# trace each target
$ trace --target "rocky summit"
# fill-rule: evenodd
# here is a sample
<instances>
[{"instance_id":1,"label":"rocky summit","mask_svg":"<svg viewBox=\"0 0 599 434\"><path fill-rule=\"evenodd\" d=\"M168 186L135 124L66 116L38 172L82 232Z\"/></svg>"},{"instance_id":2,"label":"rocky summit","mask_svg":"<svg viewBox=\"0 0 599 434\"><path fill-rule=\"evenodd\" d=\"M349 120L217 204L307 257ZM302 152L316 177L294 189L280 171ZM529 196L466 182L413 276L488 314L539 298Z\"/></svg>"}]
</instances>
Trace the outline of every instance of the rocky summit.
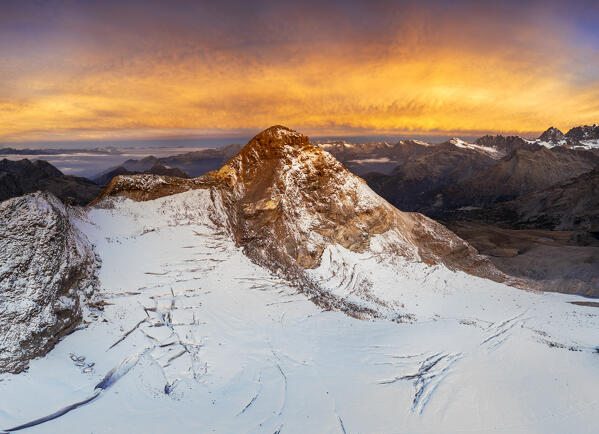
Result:
<instances>
[{"instance_id":1,"label":"rocky summit","mask_svg":"<svg viewBox=\"0 0 599 434\"><path fill-rule=\"evenodd\" d=\"M115 178L99 198L122 195L138 200L147 200L191 189L207 188L223 210L227 219L226 224L236 242L257 263L273 268L296 269L307 269L319 266L324 249L331 243L336 243L352 251L361 252L368 250L373 235L386 234L388 238L386 245L387 253L433 264L441 263L453 269L461 269L473 274L501 280L506 278L471 247L441 225L418 213L403 213L374 193L362 179L352 174L328 152L310 143L309 138L283 126L273 126L257 135L236 155L220 169L198 178L188 180L151 176L120 176Z\"/></svg>"}]
</instances>

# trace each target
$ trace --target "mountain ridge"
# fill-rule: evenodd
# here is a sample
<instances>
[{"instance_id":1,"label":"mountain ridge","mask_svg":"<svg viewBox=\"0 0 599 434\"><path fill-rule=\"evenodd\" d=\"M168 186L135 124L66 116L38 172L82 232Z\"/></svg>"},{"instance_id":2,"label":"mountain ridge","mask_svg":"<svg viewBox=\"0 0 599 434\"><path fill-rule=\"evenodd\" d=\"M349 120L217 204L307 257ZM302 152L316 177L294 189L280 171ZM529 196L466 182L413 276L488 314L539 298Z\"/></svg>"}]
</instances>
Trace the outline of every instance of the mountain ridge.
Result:
<instances>
[{"instance_id":1,"label":"mountain ridge","mask_svg":"<svg viewBox=\"0 0 599 434\"><path fill-rule=\"evenodd\" d=\"M65 174L49 163L43 160L37 160L31 161L27 159L16 161L4 159L0 161L0 201L41 190L50 192L63 201L74 204L86 205L99 194L102 188L89 179Z\"/></svg>"},{"instance_id":2,"label":"mountain ridge","mask_svg":"<svg viewBox=\"0 0 599 434\"><path fill-rule=\"evenodd\" d=\"M94 203L98 204L107 197L124 195L135 200L147 200L192 189L209 188L212 196L227 215L228 226L236 241L254 261L271 268L284 268L298 272L318 266L327 244L336 243L351 251L360 252L368 248L372 235L390 233L386 248L403 257L432 264L444 264L451 269L460 269L473 274L500 280L508 279L474 249L443 226L420 214L401 212L374 193L363 180L354 175L330 154L311 144L307 137L285 127L274 126L258 134L237 154L220 169L189 181L144 175L116 177Z\"/></svg>"}]
</instances>

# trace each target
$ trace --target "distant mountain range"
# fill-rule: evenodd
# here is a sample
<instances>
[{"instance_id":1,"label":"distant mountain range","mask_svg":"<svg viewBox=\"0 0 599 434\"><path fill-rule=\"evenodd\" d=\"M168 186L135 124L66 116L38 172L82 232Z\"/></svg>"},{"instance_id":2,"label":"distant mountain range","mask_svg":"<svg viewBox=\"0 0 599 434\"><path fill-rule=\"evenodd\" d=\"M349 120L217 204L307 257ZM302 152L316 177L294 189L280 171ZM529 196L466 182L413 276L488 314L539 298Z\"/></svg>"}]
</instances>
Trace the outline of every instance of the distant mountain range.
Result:
<instances>
[{"instance_id":1,"label":"distant mountain range","mask_svg":"<svg viewBox=\"0 0 599 434\"><path fill-rule=\"evenodd\" d=\"M329 152L354 173L362 176L375 191L401 210L422 212L430 216L445 219L480 214L481 207L495 223L532 225L541 222L542 217L533 218L526 212L531 207L518 200L536 192L537 201L542 192L599 168L599 126L574 127L566 133L552 127L533 140L515 136L484 136L471 143L457 138L438 144L415 140L405 140L394 143L383 142L354 144L341 141L315 141L315 145ZM151 156L140 159L130 159L97 175L91 182L83 178L64 175L48 163L23 160L19 162L2 161L0 168L0 199L4 199L38 190L52 191L59 198L83 205L97 197L99 186L107 185L116 175L153 174L182 178L199 176L221 167L242 149L242 145L234 144L223 148L207 149L159 158ZM593 220L588 216L581 216L588 207L583 207L576 218L560 217L560 221L568 221L570 229L584 228L584 223ZM89 152L115 152L114 148L98 148ZM537 206L537 214L543 217L544 211Z\"/></svg>"},{"instance_id":2,"label":"distant mountain range","mask_svg":"<svg viewBox=\"0 0 599 434\"><path fill-rule=\"evenodd\" d=\"M317 144L331 153L355 173L360 174L376 192L401 210L422 212L430 216L441 217L449 212L492 207L497 204L514 200L536 191L543 190L599 168L599 128L586 126L573 128L565 135L555 128L550 128L537 139L531 140L515 136L484 136L471 143L456 138L440 144L435 144L412 140L398 142L394 144L378 143L356 145L342 142L322 143Z\"/></svg>"},{"instance_id":3,"label":"distant mountain range","mask_svg":"<svg viewBox=\"0 0 599 434\"><path fill-rule=\"evenodd\" d=\"M101 174L92 180L97 184L103 186L107 185L115 176L122 175L151 174L184 178L189 178L189 175L177 168L168 168L157 161L154 165L149 168L142 171L129 170L122 165Z\"/></svg>"},{"instance_id":4,"label":"distant mountain range","mask_svg":"<svg viewBox=\"0 0 599 434\"><path fill-rule=\"evenodd\" d=\"M113 167L99 174L92 179L102 185L108 184L111 175L124 174L145 173L162 174L172 176L179 176L183 175L194 177L199 176L209 171L218 169L237 153L241 150L242 144L234 144L219 148L208 148L201 150L170 156L158 158L154 156L149 156L138 160L134 159L127 160L117 167ZM167 169L178 169L180 172L174 172L166 173Z\"/></svg>"},{"instance_id":5,"label":"distant mountain range","mask_svg":"<svg viewBox=\"0 0 599 434\"><path fill-rule=\"evenodd\" d=\"M18 161L3 159L0 163L0 201L30 193L40 190L52 193L64 202L80 205L86 205L98 195L101 188L89 179L80 177L66 175L46 161L40 160L31 161L26 159Z\"/></svg>"}]
</instances>

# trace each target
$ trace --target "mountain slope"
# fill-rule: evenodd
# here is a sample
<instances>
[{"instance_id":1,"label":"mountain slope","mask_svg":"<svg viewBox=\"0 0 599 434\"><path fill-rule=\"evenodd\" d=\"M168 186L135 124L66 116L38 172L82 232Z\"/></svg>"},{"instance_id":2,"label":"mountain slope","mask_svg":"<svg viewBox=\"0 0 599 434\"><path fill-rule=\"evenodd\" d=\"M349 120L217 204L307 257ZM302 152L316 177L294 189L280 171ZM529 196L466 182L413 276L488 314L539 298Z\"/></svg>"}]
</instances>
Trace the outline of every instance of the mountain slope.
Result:
<instances>
[{"instance_id":1,"label":"mountain slope","mask_svg":"<svg viewBox=\"0 0 599 434\"><path fill-rule=\"evenodd\" d=\"M249 260L227 230L228 222L219 190L205 187L138 203L125 197L109 197L82 213L75 224L90 239L102 261L98 305L85 318L85 326L62 339L46 357L32 361L26 375L0 375L0 426L4 429L41 423L28 429L32 432L124 432L217 432L280 433L331 432L561 432L594 433L596 416L597 346L598 317L586 299L569 295L526 292L464 273L393 256L372 254L385 239L384 234L371 236L370 249L359 254L337 244L326 247L319 266L305 272L338 297L368 302L383 314L376 320L361 320L313 302L313 295L301 292L296 284Z\"/></svg>"},{"instance_id":2,"label":"mountain slope","mask_svg":"<svg viewBox=\"0 0 599 434\"><path fill-rule=\"evenodd\" d=\"M94 290L96 259L89 241L73 226L70 213L60 201L50 194L40 192L0 202L0 337L0 372L19 372L26 368L30 359L40 356L49 351L60 338L71 331L81 320L81 303Z\"/></svg>"},{"instance_id":3,"label":"mountain slope","mask_svg":"<svg viewBox=\"0 0 599 434\"><path fill-rule=\"evenodd\" d=\"M590 171L599 165L599 159L595 155L588 152L571 150L563 147L556 147L551 149L543 148L533 151L522 149L517 150L494 166L456 185L449 187L442 192L443 207L447 209L469 206L485 207L495 203L514 199L537 190L543 189L555 184Z\"/></svg>"},{"instance_id":4,"label":"mountain slope","mask_svg":"<svg viewBox=\"0 0 599 434\"><path fill-rule=\"evenodd\" d=\"M374 173L363 176L371 188L399 209L410 211L424 211L432 209L437 199L438 190L465 180L488 168L497 164L497 160L485 152L478 152L470 148L459 147L449 141L431 148L431 152L416 158L409 160L395 169L391 175L374 174Z\"/></svg>"},{"instance_id":5,"label":"mountain slope","mask_svg":"<svg viewBox=\"0 0 599 434\"><path fill-rule=\"evenodd\" d=\"M304 269L317 267L327 246L335 243L354 252L362 252L371 249L370 240L377 235L385 235L384 245L379 247L377 254L389 256L399 256L415 261L423 261L429 264L444 264L452 269L461 269L473 274L501 280L506 278L470 246L441 225L419 214L400 212L369 189L363 180L352 174L330 154L311 144L307 137L283 127L275 126L264 131L255 137L221 169L192 180L174 180L161 178L116 177L102 194L101 198L116 195L125 195L137 200L151 199L178 192L199 188L209 188L215 201L219 203L227 217L227 225L236 242L257 263L286 273L302 274Z\"/></svg>"},{"instance_id":6,"label":"mountain slope","mask_svg":"<svg viewBox=\"0 0 599 434\"><path fill-rule=\"evenodd\" d=\"M518 225L525 227L543 227L548 229L567 230L578 230L599 233L599 168L566 181L553 185L546 189L534 192L515 201L505 203L500 207L510 210L518 215Z\"/></svg>"},{"instance_id":7,"label":"mountain slope","mask_svg":"<svg viewBox=\"0 0 599 434\"><path fill-rule=\"evenodd\" d=\"M0 160L0 201L25 194L34 192L38 190L50 192L60 199L80 205L86 205L94 199L99 193L102 188L86 178L65 175L49 163L42 160L36 160L32 162L26 159L18 161Z\"/></svg>"}]
</instances>

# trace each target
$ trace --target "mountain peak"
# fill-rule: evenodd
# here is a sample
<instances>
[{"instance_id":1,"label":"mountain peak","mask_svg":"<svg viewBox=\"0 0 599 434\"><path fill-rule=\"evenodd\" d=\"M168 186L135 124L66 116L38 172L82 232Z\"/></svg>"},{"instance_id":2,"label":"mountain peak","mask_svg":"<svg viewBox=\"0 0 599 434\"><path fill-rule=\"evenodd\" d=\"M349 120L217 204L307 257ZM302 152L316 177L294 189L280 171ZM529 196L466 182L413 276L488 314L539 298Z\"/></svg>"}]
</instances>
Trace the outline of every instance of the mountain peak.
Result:
<instances>
[{"instance_id":1,"label":"mountain peak","mask_svg":"<svg viewBox=\"0 0 599 434\"><path fill-rule=\"evenodd\" d=\"M242 182L248 184L264 184L274 176L290 164L301 155L305 156L323 152L321 149L311 144L308 137L284 126L275 125L257 134L226 164L217 171L206 174L211 178L216 178L231 184Z\"/></svg>"},{"instance_id":2,"label":"mountain peak","mask_svg":"<svg viewBox=\"0 0 599 434\"><path fill-rule=\"evenodd\" d=\"M575 127L569 130L564 136L572 143L577 145L580 140L595 140L599 139L599 126L595 125L587 125Z\"/></svg>"},{"instance_id":3,"label":"mountain peak","mask_svg":"<svg viewBox=\"0 0 599 434\"><path fill-rule=\"evenodd\" d=\"M407 260L435 264L442 263L452 269L460 269L476 275L502 280L504 276L470 246L444 227L419 214L401 212L373 192L362 179L354 175L331 154L309 142L308 137L282 126L274 126L259 133L237 154L220 169L191 180L144 176L114 178L105 195L123 194L136 200L145 200L192 189L209 189L215 207L224 213L217 218L224 223L235 242L254 262L289 275L317 267L327 246L336 245L357 253L373 248L383 256L398 256Z\"/></svg>"},{"instance_id":4,"label":"mountain peak","mask_svg":"<svg viewBox=\"0 0 599 434\"><path fill-rule=\"evenodd\" d=\"M279 125L275 125L266 129L254 136L241 151L273 149L278 149L285 150L285 152L292 152L294 148L302 148L308 146L312 146L308 137L301 134L287 127Z\"/></svg>"},{"instance_id":5,"label":"mountain peak","mask_svg":"<svg viewBox=\"0 0 599 434\"><path fill-rule=\"evenodd\" d=\"M552 126L549 128L539 136L539 140L543 142L554 143L556 144L560 142L564 141L565 138L563 132L558 129Z\"/></svg>"},{"instance_id":6,"label":"mountain peak","mask_svg":"<svg viewBox=\"0 0 599 434\"><path fill-rule=\"evenodd\" d=\"M254 261L270 268L282 267L288 271L296 268L307 269L319 266L325 247L333 243L354 252L362 252L369 249L371 240L375 239L399 256L429 263L442 263L451 268L457 268L476 274L500 280L504 277L466 243L442 226L419 214L402 213L373 192L362 179L354 175L329 153L311 143L307 137L285 127L274 126L258 134L234 157L222 168L203 177L205 183L218 187L231 232L235 240Z\"/></svg>"},{"instance_id":7,"label":"mountain peak","mask_svg":"<svg viewBox=\"0 0 599 434\"><path fill-rule=\"evenodd\" d=\"M285 126L279 125L275 125L263 130L254 137L263 136L261 135L274 137L279 139L283 139L286 137L303 137L303 135Z\"/></svg>"}]
</instances>

